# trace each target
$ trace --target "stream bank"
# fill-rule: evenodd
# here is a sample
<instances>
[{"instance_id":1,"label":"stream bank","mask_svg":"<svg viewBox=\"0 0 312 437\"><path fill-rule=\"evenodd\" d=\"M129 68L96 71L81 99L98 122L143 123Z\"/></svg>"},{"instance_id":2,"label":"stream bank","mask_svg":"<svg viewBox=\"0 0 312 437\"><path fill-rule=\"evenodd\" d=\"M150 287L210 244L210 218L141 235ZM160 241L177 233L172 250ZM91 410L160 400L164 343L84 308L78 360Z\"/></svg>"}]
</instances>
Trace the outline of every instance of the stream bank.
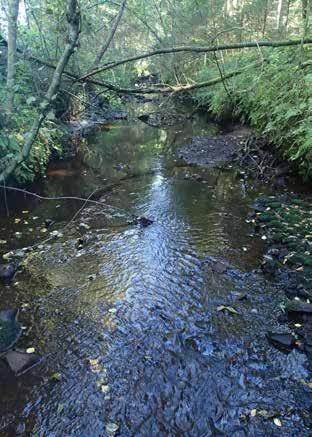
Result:
<instances>
[{"instance_id":1,"label":"stream bank","mask_svg":"<svg viewBox=\"0 0 312 437\"><path fill-rule=\"evenodd\" d=\"M119 122L89 138L83 152L75 159L52 166L36 191L48 197L77 196L86 197L96 189L103 189L114 180L114 184L99 198L103 205L89 205L74 218L83 205L76 199L44 201L16 194L7 198L11 217L0 216L1 254L36 244L36 249L23 258L23 269L9 286L0 285L3 309L14 306L22 308L20 319L26 329L18 344L18 349L34 348L44 359L40 365L18 379L4 366L1 371L0 429L4 436L19 434L103 436L120 435L245 435L310 435L311 382L306 355L294 348L286 355L268 343L267 332L284 332L285 326L280 321L285 294L277 284L254 272L262 261L266 242L253 233L253 225L246 222L250 206L261 193L272 195L272 188L266 184L254 187L252 179L239 176L234 169L199 169L179 160L177 151L197 137L214 135L219 127L196 117L192 120L164 129L151 127L141 123ZM131 215L151 218L155 222L146 228L127 224ZM46 227L46 220L54 223Z\"/></svg>"}]
</instances>

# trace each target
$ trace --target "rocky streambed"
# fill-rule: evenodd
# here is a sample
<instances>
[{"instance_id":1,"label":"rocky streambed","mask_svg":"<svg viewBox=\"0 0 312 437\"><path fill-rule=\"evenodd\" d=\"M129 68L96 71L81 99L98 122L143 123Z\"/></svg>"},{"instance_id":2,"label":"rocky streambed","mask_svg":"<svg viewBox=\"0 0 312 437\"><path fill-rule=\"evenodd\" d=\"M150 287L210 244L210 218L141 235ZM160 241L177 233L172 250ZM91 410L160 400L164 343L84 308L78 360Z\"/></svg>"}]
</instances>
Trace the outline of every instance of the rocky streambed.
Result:
<instances>
[{"instance_id":1,"label":"rocky streambed","mask_svg":"<svg viewBox=\"0 0 312 437\"><path fill-rule=\"evenodd\" d=\"M25 199L18 204L14 198L9 199L11 216L1 221L2 255L12 251L11 262L16 259L16 248L29 247L18 254L20 269L9 286L0 286L2 308L20 307L20 324L25 328L16 346L19 351L39 354L43 359L39 365L18 378L3 364L1 372L0 428L3 435L79 435L83 436L142 435L257 435L309 436L311 429L311 378L308 355L310 312L298 313L293 304L309 305L308 290L300 276L293 294L285 294L285 257L289 259L290 246L285 253L283 241L273 243L275 214L288 214L287 208L298 210L283 201L279 210L257 199L264 197L274 203L271 186L255 184L242 170L189 166L181 157L180 146L188 147L194 137L213 136L217 128L197 118L165 128L156 128L142 124L119 123L107 132L99 132L91 139L83 156L68 163L65 172L51 174L38 189L47 196L86 197L97 189L103 190L93 204L72 199L44 201ZM234 148L233 142L244 142L246 136L229 135L215 140ZM290 266L287 275L308 273L308 266L301 261ZM304 207L300 221L309 226L308 208ZM261 267L264 257L267 265L271 259L278 264L276 269ZM305 231L298 231L298 242L306 238ZM305 241L299 255L308 251ZM263 220L266 213L270 216L268 221ZM284 224L282 233L289 232ZM152 220L148 223L138 217Z\"/></svg>"}]
</instances>

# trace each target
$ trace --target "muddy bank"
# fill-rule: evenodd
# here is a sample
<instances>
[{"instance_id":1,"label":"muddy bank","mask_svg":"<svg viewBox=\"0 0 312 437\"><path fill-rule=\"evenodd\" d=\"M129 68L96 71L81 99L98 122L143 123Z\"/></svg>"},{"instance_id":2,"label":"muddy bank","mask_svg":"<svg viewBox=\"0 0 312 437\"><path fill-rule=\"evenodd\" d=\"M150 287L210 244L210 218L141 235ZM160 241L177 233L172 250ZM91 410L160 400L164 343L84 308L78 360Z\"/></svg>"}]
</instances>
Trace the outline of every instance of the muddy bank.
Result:
<instances>
[{"instance_id":1,"label":"muddy bank","mask_svg":"<svg viewBox=\"0 0 312 437\"><path fill-rule=\"evenodd\" d=\"M272 154L271 150L259 139L254 136L252 130L246 127L233 126L228 125L223 132L216 136L208 136L194 137L191 143L178 151L179 157L189 164L209 168L221 167L226 168L233 165L242 170L255 181L259 181L267 183L272 183L277 189L286 187L288 180L296 175L297 170L294 164L285 161L276 155Z\"/></svg>"},{"instance_id":2,"label":"muddy bank","mask_svg":"<svg viewBox=\"0 0 312 437\"><path fill-rule=\"evenodd\" d=\"M251 130L242 128L226 134L206 137L194 137L190 145L189 145L178 150L179 157L187 162L187 163L202 166L208 168L212 168L226 164L234 161L237 157L246 141L251 134Z\"/></svg>"}]
</instances>

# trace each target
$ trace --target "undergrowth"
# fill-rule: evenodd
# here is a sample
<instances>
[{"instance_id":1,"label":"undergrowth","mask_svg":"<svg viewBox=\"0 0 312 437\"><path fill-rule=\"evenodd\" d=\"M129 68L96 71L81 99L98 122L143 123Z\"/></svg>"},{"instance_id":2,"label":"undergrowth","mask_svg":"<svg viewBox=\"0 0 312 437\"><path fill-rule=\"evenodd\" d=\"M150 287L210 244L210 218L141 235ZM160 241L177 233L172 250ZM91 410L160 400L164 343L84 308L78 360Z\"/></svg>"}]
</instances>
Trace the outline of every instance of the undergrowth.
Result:
<instances>
[{"instance_id":1,"label":"undergrowth","mask_svg":"<svg viewBox=\"0 0 312 437\"><path fill-rule=\"evenodd\" d=\"M208 110L215 117L221 120L232 119L249 124L261 135L265 137L267 143L280 154L283 158L295 161L298 165L300 173L306 178L312 179L312 65L301 66L304 62L311 58L311 49L306 49L303 53L300 48L276 51L264 50L257 54L257 58L244 54L244 58L233 57L222 66L225 74L234 70L243 68L243 73L233 78L226 80L224 84L199 90L192 95L197 105ZM201 68L196 77L196 81L204 81L218 75L218 70L209 66Z\"/></svg>"}]
</instances>

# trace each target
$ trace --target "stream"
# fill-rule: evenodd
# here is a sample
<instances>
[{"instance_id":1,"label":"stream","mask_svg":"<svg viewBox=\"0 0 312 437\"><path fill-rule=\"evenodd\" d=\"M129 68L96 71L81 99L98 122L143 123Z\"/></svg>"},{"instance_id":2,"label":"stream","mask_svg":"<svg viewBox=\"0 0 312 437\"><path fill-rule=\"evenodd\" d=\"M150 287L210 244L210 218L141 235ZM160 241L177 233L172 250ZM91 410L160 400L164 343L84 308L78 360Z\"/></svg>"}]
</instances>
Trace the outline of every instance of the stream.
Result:
<instances>
[{"instance_id":1,"label":"stream","mask_svg":"<svg viewBox=\"0 0 312 437\"><path fill-rule=\"evenodd\" d=\"M45 178L31 190L49 197L72 196L86 197L101 187L103 205L89 204L71 221L83 203L76 199L43 201L20 193L7 193L8 218L5 212L3 192L1 200L0 233L0 254L36 244L36 249L25 259L25 266L10 286L0 285L1 309L18 307L25 330L17 345L18 349L34 348L43 358L41 364L17 379L0 361L0 436L7 436L232 436L309 436L311 398L305 382L308 378L306 356L295 350L286 355L269 345L265 334L279 329L278 316L284 291L254 272L261 262L266 243L253 234L251 226L246 221L251 203L261 193L270 193L270 186L252 188L252 181L238 177L235 170L206 170L188 166L177 158L176 149L189 143L194 135L218 134L218 127L199 117L168 129L150 127L140 121L114 123L99 131L85 142L75 160L52 163ZM145 228L127 223L133 215L149 217L155 223ZM229 267L224 273L214 268L215 259L228 263ZM59 231L59 238L45 241L51 231ZM54 222L50 229L45 227L46 219ZM203 180L188 177L199 172ZM226 311L222 306L229 307L235 311Z\"/></svg>"}]
</instances>

